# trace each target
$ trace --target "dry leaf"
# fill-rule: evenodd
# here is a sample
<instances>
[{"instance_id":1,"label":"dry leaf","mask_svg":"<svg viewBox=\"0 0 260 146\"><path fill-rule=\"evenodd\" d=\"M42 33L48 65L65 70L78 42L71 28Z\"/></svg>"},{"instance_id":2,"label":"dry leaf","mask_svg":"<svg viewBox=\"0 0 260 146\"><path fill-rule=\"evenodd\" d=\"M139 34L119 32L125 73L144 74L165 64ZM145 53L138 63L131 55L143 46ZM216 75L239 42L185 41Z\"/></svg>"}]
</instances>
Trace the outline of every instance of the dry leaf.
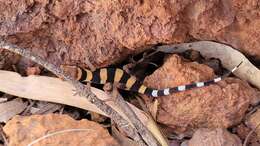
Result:
<instances>
[{"instance_id":1,"label":"dry leaf","mask_svg":"<svg viewBox=\"0 0 260 146\"><path fill-rule=\"evenodd\" d=\"M5 123L14 116L20 113L26 108L27 104L20 99L16 98L18 99L15 99L11 101L0 103L0 122L4 122Z\"/></svg>"},{"instance_id":2,"label":"dry leaf","mask_svg":"<svg viewBox=\"0 0 260 146\"><path fill-rule=\"evenodd\" d=\"M226 68L230 70L237 65L243 60L243 64L236 70L234 74L239 77L239 78L244 79L254 85L259 89L260 89L260 70L253 65L243 54L229 46L223 44L207 41L198 41L200 42L187 43L170 45L166 45L158 47L158 51L161 51L167 53L180 53L185 51L191 49L198 51L205 57L212 58L217 58L221 60L222 65Z\"/></svg>"},{"instance_id":3,"label":"dry leaf","mask_svg":"<svg viewBox=\"0 0 260 146\"><path fill-rule=\"evenodd\" d=\"M138 144L134 141L130 139L118 131L119 130L115 128L117 127L112 126L111 131L112 131L112 135L118 142L121 146L138 146Z\"/></svg>"},{"instance_id":4,"label":"dry leaf","mask_svg":"<svg viewBox=\"0 0 260 146\"><path fill-rule=\"evenodd\" d=\"M149 105L149 109L151 110L149 110L151 114L154 119L157 119L156 115L157 117L157 114L159 105L159 101L156 99L157 100L153 100L155 101L151 103L153 104Z\"/></svg>"},{"instance_id":5,"label":"dry leaf","mask_svg":"<svg viewBox=\"0 0 260 146\"><path fill-rule=\"evenodd\" d=\"M46 101L51 102L64 104L80 108L98 113L106 116L106 114L99 109L85 98L74 94L74 87L70 84L57 78L42 76L33 76L23 77L17 73L13 72L0 70L0 91L13 95L25 98L36 100ZM145 113L134 106L129 104L132 109L145 126L149 129L154 136L163 146L167 145L166 139L163 137L156 124L150 116L145 114ZM106 93L101 90L92 87L91 90L99 99L103 100L107 100L107 104L121 115L125 119L131 124L131 122L123 112L118 108L116 103L112 100L108 100L110 97Z\"/></svg>"},{"instance_id":6,"label":"dry leaf","mask_svg":"<svg viewBox=\"0 0 260 146\"><path fill-rule=\"evenodd\" d=\"M48 102L40 102L37 104L42 105L37 108L38 109L37 112L34 108L35 112L30 112L33 114L43 114L54 113L56 111L60 110L62 107L62 105Z\"/></svg>"},{"instance_id":7,"label":"dry leaf","mask_svg":"<svg viewBox=\"0 0 260 146\"><path fill-rule=\"evenodd\" d=\"M8 99L3 97L0 98L0 103L6 102Z\"/></svg>"}]
</instances>

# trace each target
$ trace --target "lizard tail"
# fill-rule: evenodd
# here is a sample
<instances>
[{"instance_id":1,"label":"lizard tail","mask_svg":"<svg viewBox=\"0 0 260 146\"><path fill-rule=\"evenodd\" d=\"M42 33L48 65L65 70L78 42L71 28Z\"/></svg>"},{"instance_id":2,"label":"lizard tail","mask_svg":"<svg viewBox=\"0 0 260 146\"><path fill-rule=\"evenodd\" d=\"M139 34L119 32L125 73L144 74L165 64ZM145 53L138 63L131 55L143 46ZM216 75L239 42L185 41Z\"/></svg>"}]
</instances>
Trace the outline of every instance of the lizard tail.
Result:
<instances>
[{"instance_id":1,"label":"lizard tail","mask_svg":"<svg viewBox=\"0 0 260 146\"><path fill-rule=\"evenodd\" d=\"M179 86L170 88L160 89L159 90L155 89L154 89L147 87L144 92L140 92L142 93L153 97L164 96L179 92L185 91L188 90L195 88L203 87L208 86L212 84L216 83L222 80L226 77L228 76L239 68L239 66L244 62L240 62L239 64L230 71L229 71L223 75L215 78L214 79L203 82L197 82L189 84ZM138 92L140 93L139 90ZM142 89L141 91L143 91Z\"/></svg>"}]
</instances>

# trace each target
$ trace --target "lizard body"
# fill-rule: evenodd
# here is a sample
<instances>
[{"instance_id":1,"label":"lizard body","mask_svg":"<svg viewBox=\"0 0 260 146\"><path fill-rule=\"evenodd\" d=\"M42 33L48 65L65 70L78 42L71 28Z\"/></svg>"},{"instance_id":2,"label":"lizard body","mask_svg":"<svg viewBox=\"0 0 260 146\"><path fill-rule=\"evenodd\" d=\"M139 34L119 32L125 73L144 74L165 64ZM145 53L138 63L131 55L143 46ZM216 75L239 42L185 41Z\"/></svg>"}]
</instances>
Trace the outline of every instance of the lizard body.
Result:
<instances>
[{"instance_id":1,"label":"lizard body","mask_svg":"<svg viewBox=\"0 0 260 146\"><path fill-rule=\"evenodd\" d=\"M121 69L117 68L104 68L98 69L92 72L92 71L85 69L84 69L77 67L77 72L76 79L81 82L90 82L99 84L112 83L120 83L124 85L126 90L134 91L143 94L154 97L170 95L170 94L180 92L194 88L209 86L210 85L220 81L224 78L228 76L238 68L242 63L242 61L240 64L235 67L230 71L222 76L217 77L211 80L210 80L203 82L197 82L180 86L162 89L155 89L148 87L144 85L133 76L132 76Z\"/></svg>"}]
</instances>

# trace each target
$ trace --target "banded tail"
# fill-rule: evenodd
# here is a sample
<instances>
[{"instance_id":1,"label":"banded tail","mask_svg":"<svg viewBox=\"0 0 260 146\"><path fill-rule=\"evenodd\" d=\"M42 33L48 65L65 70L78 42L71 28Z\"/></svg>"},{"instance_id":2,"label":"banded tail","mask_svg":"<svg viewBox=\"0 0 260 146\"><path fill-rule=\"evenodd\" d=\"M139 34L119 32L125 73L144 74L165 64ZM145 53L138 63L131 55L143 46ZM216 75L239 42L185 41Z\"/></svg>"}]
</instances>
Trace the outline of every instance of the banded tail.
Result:
<instances>
[{"instance_id":1,"label":"banded tail","mask_svg":"<svg viewBox=\"0 0 260 146\"><path fill-rule=\"evenodd\" d=\"M90 71L85 69L77 68L77 80L81 82L90 82L100 84L110 83L114 83L114 82L123 84L126 88L124 89L128 90L133 91L150 96L154 97L170 95L171 94L188 90L195 88L208 86L215 83L220 81L224 78L228 76L236 70L242 63L242 62L235 67L230 71L223 75L208 81L202 82L197 82L180 86L162 89L156 89L150 88L144 85L138 81L135 77L130 75L121 69L117 68L106 68L98 69L93 72Z\"/></svg>"}]
</instances>

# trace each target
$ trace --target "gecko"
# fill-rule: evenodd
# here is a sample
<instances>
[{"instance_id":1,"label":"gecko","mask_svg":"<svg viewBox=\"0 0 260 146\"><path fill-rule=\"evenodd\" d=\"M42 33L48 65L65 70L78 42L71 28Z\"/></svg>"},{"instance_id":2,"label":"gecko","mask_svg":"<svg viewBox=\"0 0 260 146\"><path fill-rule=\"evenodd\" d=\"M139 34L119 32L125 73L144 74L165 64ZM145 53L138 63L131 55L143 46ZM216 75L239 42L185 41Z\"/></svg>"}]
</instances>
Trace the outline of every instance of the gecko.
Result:
<instances>
[{"instance_id":1,"label":"gecko","mask_svg":"<svg viewBox=\"0 0 260 146\"><path fill-rule=\"evenodd\" d=\"M124 85L126 91L127 90L137 92L141 94L145 94L145 95L153 97L166 96L171 94L188 90L195 88L198 88L208 86L212 84L214 84L222 80L238 69L242 62L241 62L230 71L221 76L219 76L210 80L202 82L196 82L184 85L183 85L161 89L156 89L145 86L145 85L134 77L123 70L119 68L103 68L97 69L94 71L78 67L76 67L76 80L81 81L79 82L85 83L87 82L99 84L112 83L119 83L123 85Z\"/></svg>"}]
</instances>

